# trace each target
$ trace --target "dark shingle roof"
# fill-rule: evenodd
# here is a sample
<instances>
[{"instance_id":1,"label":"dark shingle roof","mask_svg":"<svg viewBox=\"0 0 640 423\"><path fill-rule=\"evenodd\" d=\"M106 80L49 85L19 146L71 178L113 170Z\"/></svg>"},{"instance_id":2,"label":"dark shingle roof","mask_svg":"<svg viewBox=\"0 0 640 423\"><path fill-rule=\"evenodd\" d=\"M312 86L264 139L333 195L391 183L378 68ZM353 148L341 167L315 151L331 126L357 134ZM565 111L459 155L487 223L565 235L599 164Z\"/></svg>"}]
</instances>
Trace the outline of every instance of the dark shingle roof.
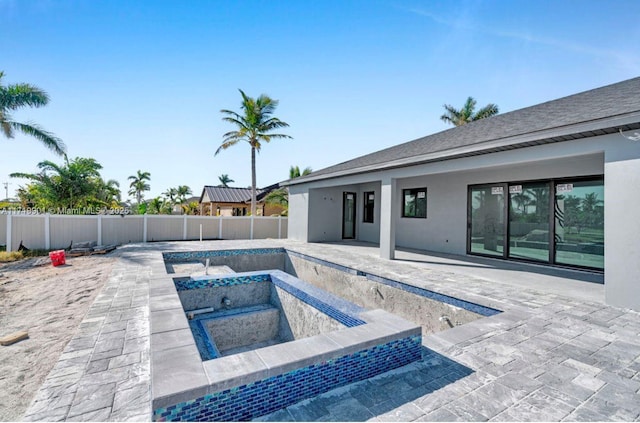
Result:
<instances>
[{"instance_id":1,"label":"dark shingle roof","mask_svg":"<svg viewBox=\"0 0 640 423\"><path fill-rule=\"evenodd\" d=\"M566 97L484 119L401 144L322 169L286 183L294 184L363 172L482 154L546 143L563 141L616 132L620 129L627 130L640 128L640 77Z\"/></svg>"}]
</instances>

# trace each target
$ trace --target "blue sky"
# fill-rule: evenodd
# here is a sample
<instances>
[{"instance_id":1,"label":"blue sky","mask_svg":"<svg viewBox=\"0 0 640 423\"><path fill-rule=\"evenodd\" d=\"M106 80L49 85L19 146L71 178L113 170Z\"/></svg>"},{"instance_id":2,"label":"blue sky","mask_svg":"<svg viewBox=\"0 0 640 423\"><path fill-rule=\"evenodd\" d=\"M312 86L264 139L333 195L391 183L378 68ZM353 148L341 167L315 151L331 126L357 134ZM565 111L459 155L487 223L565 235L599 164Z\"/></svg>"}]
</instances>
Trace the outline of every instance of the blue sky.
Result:
<instances>
[{"instance_id":1,"label":"blue sky","mask_svg":"<svg viewBox=\"0 0 640 423\"><path fill-rule=\"evenodd\" d=\"M220 109L240 110L239 88L254 97L264 93L281 101L275 115L291 125L284 131L295 139L266 143L257 159L258 187L287 179L290 165L317 169L449 128L440 118L445 103L460 108L468 96L474 96L480 107L492 102L507 112L640 75L640 1L409 1L399 0L256 1L0 0L0 69L5 71L4 84L28 82L47 90L52 102L42 109L23 109L13 114L17 121L35 121L64 140L70 157L93 157L103 165L102 177L119 180L125 199L128 188L127 177L139 170L151 172L151 189L146 198L157 196L170 187L187 184L197 196L205 184L217 185L220 174L228 174L238 186L250 186L250 148L245 142L213 157L224 133L234 128L221 120ZM34 140L20 135L13 139L0 138L0 183L9 182L9 195L27 181L8 177L11 172L35 172L41 160L63 161Z\"/></svg>"}]
</instances>

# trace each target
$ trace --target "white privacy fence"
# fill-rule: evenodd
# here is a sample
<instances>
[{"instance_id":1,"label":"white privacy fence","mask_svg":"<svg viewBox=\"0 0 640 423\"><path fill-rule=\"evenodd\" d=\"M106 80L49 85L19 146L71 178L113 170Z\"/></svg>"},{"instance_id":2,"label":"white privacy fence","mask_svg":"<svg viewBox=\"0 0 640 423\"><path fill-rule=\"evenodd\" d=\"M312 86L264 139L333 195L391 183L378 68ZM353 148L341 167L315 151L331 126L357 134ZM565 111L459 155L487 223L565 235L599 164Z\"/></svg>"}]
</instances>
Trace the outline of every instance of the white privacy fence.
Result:
<instances>
[{"instance_id":1,"label":"white privacy fence","mask_svg":"<svg viewBox=\"0 0 640 423\"><path fill-rule=\"evenodd\" d=\"M171 241L181 240L246 239L287 238L288 217L229 217L150 215L108 215L0 214L0 245L5 244L7 251L17 250L21 242L28 249L55 249L68 248L71 242L96 241L98 245L117 245L136 242Z\"/></svg>"}]
</instances>

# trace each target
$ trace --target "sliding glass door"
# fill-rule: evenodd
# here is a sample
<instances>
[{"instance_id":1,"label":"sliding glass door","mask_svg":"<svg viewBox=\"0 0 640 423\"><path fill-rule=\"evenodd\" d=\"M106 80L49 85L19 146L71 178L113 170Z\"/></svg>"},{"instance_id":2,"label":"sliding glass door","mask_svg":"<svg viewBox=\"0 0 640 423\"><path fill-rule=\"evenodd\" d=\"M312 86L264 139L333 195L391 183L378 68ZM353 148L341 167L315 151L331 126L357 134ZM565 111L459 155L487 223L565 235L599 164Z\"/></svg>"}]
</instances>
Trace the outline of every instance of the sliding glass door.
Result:
<instances>
[{"instance_id":1,"label":"sliding glass door","mask_svg":"<svg viewBox=\"0 0 640 423\"><path fill-rule=\"evenodd\" d=\"M555 238L556 252L555 261L561 264L604 269L604 186L602 180L593 180L589 181L564 181L555 185Z\"/></svg>"},{"instance_id":2,"label":"sliding glass door","mask_svg":"<svg viewBox=\"0 0 640 423\"><path fill-rule=\"evenodd\" d=\"M470 188L469 197L470 210L469 229L470 234L469 247L470 252L487 255L498 256L503 256L504 252L504 229L505 225L504 214L505 185L498 185L479 187L474 187Z\"/></svg>"},{"instance_id":3,"label":"sliding glass door","mask_svg":"<svg viewBox=\"0 0 640 423\"><path fill-rule=\"evenodd\" d=\"M550 183L533 182L520 184L509 185L509 257L514 258L548 262L550 257L550 229L549 203Z\"/></svg>"},{"instance_id":4,"label":"sliding glass door","mask_svg":"<svg viewBox=\"0 0 640 423\"><path fill-rule=\"evenodd\" d=\"M468 186L468 228L467 251L472 254L594 269L604 269L604 181L600 177L538 181Z\"/></svg>"}]
</instances>

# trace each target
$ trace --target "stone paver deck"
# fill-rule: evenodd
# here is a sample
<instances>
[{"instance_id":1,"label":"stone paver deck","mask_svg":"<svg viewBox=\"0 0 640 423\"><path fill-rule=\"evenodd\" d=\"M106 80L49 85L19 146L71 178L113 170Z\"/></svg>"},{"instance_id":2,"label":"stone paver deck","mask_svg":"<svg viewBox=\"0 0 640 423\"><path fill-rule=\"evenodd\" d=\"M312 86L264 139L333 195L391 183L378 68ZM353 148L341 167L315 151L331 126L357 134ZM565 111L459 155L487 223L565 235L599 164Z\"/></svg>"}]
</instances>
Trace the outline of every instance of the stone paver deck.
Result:
<instances>
[{"instance_id":1,"label":"stone paver deck","mask_svg":"<svg viewBox=\"0 0 640 423\"><path fill-rule=\"evenodd\" d=\"M51 372L25 415L25 421L148 421L151 416L149 341L149 281L162 270L148 266L147 259L162 250L284 247L368 272L406 282L444 294L503 310L501 314L424 337L424 360L368 380L337 389L260 418L265 421L362 421L640 421L640 313L604 305L603 301L588 301L541 290L535 283L503 283L479 278L468 272L455 272L454 268L428 265L423 255L399 254L400 260L391 261L372 259L377 251L344 245L306 244L283 240L166 243L127 245L114 252L120 258L110 278ZM580 288L579 282L566 280Z\"/></svg>"}]
</instances>

